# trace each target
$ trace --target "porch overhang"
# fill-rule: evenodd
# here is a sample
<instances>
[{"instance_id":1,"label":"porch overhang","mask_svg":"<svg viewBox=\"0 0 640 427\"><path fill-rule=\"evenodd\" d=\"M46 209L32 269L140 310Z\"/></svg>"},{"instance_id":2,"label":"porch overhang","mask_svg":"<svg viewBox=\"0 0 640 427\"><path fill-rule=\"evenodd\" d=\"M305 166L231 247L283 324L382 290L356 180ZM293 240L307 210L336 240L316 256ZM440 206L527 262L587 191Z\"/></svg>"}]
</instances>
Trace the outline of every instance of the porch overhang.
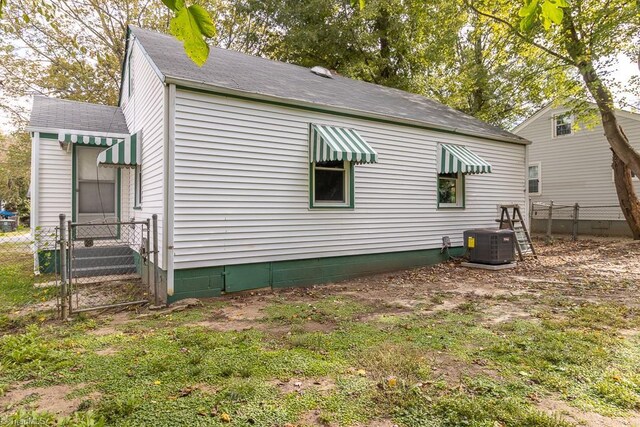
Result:
<instances>
[{"instance_id":1,"label":"porch overhang","mask_svg":"<svg viewBox=\"0 0 640 427\"><path fill-rule=\"evenodd\" d=\"M78 133L61 131L63 132L58 132L58 141L62 144L70 143L85 146L103 147L108 148L124 140L129 136L123 134L117 135L94 134L87 132Z\"/></svg>"}]
</instances>

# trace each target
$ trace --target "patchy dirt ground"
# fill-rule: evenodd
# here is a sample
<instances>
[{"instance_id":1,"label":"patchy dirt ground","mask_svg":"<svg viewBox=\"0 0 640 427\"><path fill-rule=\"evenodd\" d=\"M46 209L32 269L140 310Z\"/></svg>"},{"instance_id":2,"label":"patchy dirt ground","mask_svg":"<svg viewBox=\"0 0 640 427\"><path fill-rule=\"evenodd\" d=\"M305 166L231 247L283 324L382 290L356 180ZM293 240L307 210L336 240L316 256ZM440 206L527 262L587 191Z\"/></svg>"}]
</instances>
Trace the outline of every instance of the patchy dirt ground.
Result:
<instances>
[{"instance_id":1,"label":"patchy dirt ground","mask_svg":"<svg viewBox=\"0 0 640 427\"><path fill-rule=\"evenodd\" d=\"M416 308L424 314L455 309L464 304L482 303L486 322L498 323L517 318L531 318L541 307L548 307L549 302L540 298L563 298L568 306L585 302L605 303L609 300L640 308L640 243L629 240L560 240L550 246L536 240L538 259L528 258L512 270L492 271L462 267L459 260L434 266L361 278L335 284L279 290L260 290L227 295L218 300L230 304L210 311L210 319L197 323L218 330L242 330L253 327L262 328L263 324L258 321L265 317L264 309L274 301L281 300L311 304L327 296L347 296L375 307L375 311L364 316L363 321L382 316L414 313ZM331 330L331 324L305 324L308 329ZM557 314L561 314L563 306L554 307Z\"/></svg>"},{"instance_id":2,"label":"patchy dirt ground","mask_svg":"<svg viewBox=\"0 0 640 427\"><path fill-rule=\"evenodd\" d=\"M225 414L231 417L230 425L258 424L255 417L268 412L271 421L263 425L389 427L393 426L458 425L451 414L473 426L640 426L640 355L637 351L640 327L640 242L625 240L559 240L548 246L537 240L538 259L529 258L512 270L492 271L464 268L458 259L439 265L312 287L244 292L207 300L180 311L120 312L82 319L23 339L46 349L55 348L62 354L45 357L34 374L29 360L2 381L9 386L0 398L0 417L23 407L68 416L86 405L116 425L176 425L172 414L217 425ZM632 351L619 360L603 346ZM99 391L79 399L83 382ZM56 334L64 336L64 348L49 344ZM422 412L416 412L404 401L414 399ZM593 365L581 352L602 358ZM145 417L156 410L163 422ZM549 418L542 419L528 412L530 407ZM425 416L433 416L433 424L426 424ZM134 389L138 400L128 397ZM98 404L84 404L88 398ZM72 385L54 383L68 380Z\"/></svg>"}]
</instances>

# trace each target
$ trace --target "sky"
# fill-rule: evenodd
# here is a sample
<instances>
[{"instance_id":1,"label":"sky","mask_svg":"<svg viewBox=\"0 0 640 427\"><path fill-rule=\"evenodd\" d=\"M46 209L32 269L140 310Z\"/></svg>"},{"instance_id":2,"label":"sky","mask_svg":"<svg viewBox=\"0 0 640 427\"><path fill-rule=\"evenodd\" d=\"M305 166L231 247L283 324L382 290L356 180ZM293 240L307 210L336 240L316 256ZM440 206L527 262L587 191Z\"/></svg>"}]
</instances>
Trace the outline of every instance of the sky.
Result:
<instances>
[{"instance_id":1,"label":"sky","mask_svg":"<svg viewBox=\"0 0 640 427\"><path fill-rule=\"evenodd\" d=\"M640 72L637 62L633 61L621 53L617 58L617 65L612 66L612 77L619 83L624 86L626 85L633 76L640 76ZM15 130L11 124L10 116L0 109L0 133L8 133ZM640 109L640 98L628 93L615 93L617 100L624 95L630 103L639 107ZM31 97L25 97L20 99L16 99L16 102L28 107L31 103Z\"/></svg>"}]
</instances>

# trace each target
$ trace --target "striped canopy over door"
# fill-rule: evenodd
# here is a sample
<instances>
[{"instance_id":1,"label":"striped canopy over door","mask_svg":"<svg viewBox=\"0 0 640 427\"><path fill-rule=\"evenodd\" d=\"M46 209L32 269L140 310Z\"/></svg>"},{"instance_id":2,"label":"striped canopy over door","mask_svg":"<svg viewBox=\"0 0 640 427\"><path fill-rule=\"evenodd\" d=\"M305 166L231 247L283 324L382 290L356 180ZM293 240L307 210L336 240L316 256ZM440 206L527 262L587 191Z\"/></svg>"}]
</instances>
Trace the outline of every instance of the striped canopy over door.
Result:
<instances>
[{"instance_id":1,"label":"striped canopy over door","mask_svg":"<svg viewBox=\"0 0 640 427\"><path fill-rule=\"evenodd\" d=\"M99 147L110 147L125 139L123 136L119 137L109 137L94 135L85 135L72 133L68 133L60 132L58 135L58 141L61 143L70 143L79 145Z\"/></svg>"},{"instance_id":2,"label":"striped canopy over door","mask_svg":"<svg viewBox=\"0 0 640 427\"><path fill-rule=\"evenodd\" d=\"M97 160L98 166L109 167L129 167L134 168L141 163L139 134L133 134L115 145L99 153Z\"/></svg>"},{"instance_id":3,"label":"striped canopy over door","mask_svg":"<svg viewBox=\"0 0 640 427\"><path fill-rule=\"evenodd\" d=\"M438 173L443 174L448 174L460 172L464 174L472 174L491 173L492 166L487 162L467 148L463 146L448 144L440 144L438 151Z\"/></svg>"},{"instance_id":4,"label":"striped canopy over door","mask_svg":"<svg viewBox=\"0 0 640 427\"><path fill-rule=\"evenodd\" d=\"M319 162L342 160L350 161L358 163L376 163L378 156L375 150L360 136L356 130L352 129L325 125L311 124L310 131L310 146L309 150L310 154L309 159L310 163Z\"/></svg>"}]
</instances>

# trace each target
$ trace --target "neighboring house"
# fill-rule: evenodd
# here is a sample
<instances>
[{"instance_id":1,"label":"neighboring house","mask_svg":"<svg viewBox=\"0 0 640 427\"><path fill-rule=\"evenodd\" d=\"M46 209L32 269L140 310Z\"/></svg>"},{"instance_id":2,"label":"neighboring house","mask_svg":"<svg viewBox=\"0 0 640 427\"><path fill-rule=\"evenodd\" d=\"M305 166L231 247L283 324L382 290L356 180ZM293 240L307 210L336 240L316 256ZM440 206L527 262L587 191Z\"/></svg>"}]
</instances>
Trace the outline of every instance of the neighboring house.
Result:
<instances>
[{"instance_id":1,"label":"neighboring house","mask_svg":"<svg viewBox=\"0 0 640 427\"><path fill-rule=\"evenodd\" d=\"M601 124L594 127L588 127L580 123L576 123L566 107L555 107L548 105L526 120L514 129L514 133L531 141L528 156L528 190L531 201L549 204L552 200L555 206L572 206L578 203L580 207L578 214L580 233L610 235L632 235L620 208L613 178L612 155ZM640 149L640 115L617 109L617 117L631 143L636 149ZM572 208L554 209L552 225L555 232L572 232ZM544 211L539 211L540 219L536 214L532 219L532 230L537 231L546 231L547 215ZM635 189L640 195L640 181L634 176Z\"/></svg>"},{"instance_id":2,"label":"neighboring house","mask_svg":"<svg viewBox=\"0 0 640 427\"><path fill-rule=\"evenodd\" d=\"M441 250L443 236L450 236L455 251L462 246L462 230L481 227L496 227L496 206L502 203L526 203L525 153L528 141L422 96L338 76L326 77L305 68L214 48L206 65L198 67L185 56L181 43L170 36L131 27L128 34L119 108L35 97L30 127L33 136L34 172L32 191L33 226L56 226L60 212L78 222L97 221L104 217L145 220L155 213L159 218L160 266L170 300L271 286L282 287L339 280L355 276L429 264L447 259ZM96 189L100 188L103 201L97 204Z\"/></svg>"}]
</instances>

